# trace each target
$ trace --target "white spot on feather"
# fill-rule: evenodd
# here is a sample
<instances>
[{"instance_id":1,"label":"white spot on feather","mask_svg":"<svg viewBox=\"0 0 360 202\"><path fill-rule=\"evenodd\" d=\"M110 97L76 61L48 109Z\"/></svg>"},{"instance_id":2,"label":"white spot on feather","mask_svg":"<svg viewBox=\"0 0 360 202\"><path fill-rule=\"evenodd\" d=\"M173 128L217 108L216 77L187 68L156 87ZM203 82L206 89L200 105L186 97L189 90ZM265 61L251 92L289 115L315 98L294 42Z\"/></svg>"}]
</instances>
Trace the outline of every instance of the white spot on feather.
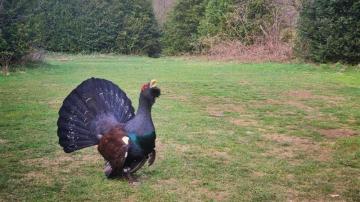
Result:
<instances>
[{"instance_id":1,"label":"white spot on feather","mask_svg":"<svg viewBox=\"0 0 360 202\"><path fill-rule=\"evenodd\" d=\"M126 136L122 138L122 140L127 146L129 143L129 138Z\"/></svg>"},{"instance_id":2,"label":"white spot on feather","mask_svg":"<svg viewBox=\"0 0 360 202\"><path fill-rule=\"evenodd\" d=\"M101 134L97 134L97 138L100 139L101 139L103 135Z\"/></svg>"},{"instance_id":3,"label":"white spot on feather","mask_svg":"<svg viewBox=\"0 0 360 202\"><path fill-rule=\"evenodd\" d=\"M127 158L128 154L128 152L125 153L125 158Z\"/></svg>"}]
</instances>

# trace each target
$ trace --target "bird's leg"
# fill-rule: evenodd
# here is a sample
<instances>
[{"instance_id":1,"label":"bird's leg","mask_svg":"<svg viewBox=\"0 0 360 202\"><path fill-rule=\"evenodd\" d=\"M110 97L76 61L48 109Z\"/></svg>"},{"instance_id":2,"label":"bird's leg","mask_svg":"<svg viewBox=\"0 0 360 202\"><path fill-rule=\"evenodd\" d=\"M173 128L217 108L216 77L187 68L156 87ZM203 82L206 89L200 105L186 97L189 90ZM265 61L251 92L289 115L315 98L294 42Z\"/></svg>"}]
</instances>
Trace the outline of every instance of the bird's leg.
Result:
<instances>
[{"instance_id":1,"label":"bird's leg","mask_svg":"<svg viewBox=\"0 0 360 202\"><path fill-rule=\"evenodd\" d=\"M106 176L106 177L110 178L111 176L111 174L113 170L111 164L110 166L110 162L106 161L105 165L104 166L104 172Z\"/></svg>"},{"instance_id":2,"label":"bird's leg","mask_svg":"<svg viewBox=\"0 0 360 202\"><path fill-rule=\"evenodd\" d=\"M148 156L149 160L148 161L148 166L150 166L154 163L156 156L156 152L154 149Z\"/></svg>"},{"instance_id":3,"label":"bird's leg","mask_svg":"<svg viewBox=\"0 0 360 202\"><path fill-rule=\"evenodd\" d=\"M123 170L125 178L130 182L128 183L132 183L136 182L134 178L131 176L131 171L130 173L131 169L130 167L126 167L128 168L124 168Z\"/></svg>"}]
</instances>

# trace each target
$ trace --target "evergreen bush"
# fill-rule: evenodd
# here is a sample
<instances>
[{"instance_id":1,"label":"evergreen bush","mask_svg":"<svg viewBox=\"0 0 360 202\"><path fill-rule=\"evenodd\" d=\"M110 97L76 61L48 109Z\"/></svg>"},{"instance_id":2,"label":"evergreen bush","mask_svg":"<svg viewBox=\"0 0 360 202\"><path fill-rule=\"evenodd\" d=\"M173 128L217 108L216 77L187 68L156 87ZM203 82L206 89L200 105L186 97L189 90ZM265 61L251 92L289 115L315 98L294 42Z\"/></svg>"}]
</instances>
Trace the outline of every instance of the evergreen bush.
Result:
<instances>
[{"instance_id":1,"label":"evergreen bush","mask_svg":"<svg viewBox=\"0 0 360 202\"><path fill-rule=\"evenodd\" d=\"M304 2L300 15L298 30L299 39L296 47L296 51L298 55L306 59L316 62L341 62L355 64L360 62L360 1L350 0L309 0Z\"/></svg>"}]
</instances>

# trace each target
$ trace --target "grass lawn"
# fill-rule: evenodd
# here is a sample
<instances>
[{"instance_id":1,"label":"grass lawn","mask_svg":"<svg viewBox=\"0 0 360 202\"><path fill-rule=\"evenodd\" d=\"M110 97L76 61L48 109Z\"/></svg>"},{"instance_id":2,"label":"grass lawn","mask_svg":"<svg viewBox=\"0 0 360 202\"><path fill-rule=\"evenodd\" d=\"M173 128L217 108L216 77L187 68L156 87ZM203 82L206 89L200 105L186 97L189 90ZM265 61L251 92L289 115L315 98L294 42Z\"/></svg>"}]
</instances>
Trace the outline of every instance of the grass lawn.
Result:
<instances>
[{"instance_id":1,"label":"grass lawn","mask_svg":"<svg viewBox=\"0 0 360 202\"><path fill-rule=\"evenodd\" d=\"M240 64L173 58L150 59L145 57L52 55L39 67L13 73L8 77L0 76L0 201L26 200L31 201L68 201L72 200L125 201L317 201L360 201L360 70L346 70L301 64ZM56 131L57 113L63 100L73 88L89 77L98 77L112 80L128 93L136 108L141 85L156 77L163 94L153 108L153 116L157 131L157 159L152 167L145 167L137 172L139 185L130 185L124 180L106 180L102 170L104 162L94 146L71 154L65 154L59 146Z\"/></svg>"}]
</instances>

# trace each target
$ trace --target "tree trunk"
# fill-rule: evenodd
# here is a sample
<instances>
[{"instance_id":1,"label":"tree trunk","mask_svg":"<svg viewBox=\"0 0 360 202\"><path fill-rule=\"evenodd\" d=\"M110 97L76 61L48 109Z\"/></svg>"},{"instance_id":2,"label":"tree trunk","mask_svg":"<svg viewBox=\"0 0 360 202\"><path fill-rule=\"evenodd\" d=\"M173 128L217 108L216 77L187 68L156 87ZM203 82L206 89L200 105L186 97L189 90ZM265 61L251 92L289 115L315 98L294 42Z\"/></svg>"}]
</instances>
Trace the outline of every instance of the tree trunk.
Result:
<instances>
[{"instance_id":1,"label":"tree trunk","mask_svg":"<svg viewBox=\"0 0 360 202\"><path fill-rule=\"evenodd\" d=\"M5 76L8 76L9 74L9 63L7 62L5 62L2 68L2 71Z\"/></svg>"}]
</instances>

